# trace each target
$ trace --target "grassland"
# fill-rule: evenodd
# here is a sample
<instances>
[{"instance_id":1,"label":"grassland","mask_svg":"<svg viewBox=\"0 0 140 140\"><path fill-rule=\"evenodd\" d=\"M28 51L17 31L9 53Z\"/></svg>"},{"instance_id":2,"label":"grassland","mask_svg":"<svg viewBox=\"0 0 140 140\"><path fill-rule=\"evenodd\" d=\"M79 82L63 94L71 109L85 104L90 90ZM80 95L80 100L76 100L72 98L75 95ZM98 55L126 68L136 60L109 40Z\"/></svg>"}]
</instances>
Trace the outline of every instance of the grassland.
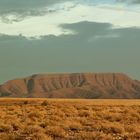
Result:
<instances>
[{"instance_id":1,"label":"grassland","mask_svg":"<svg viewBox=\"0 0 140 140\"><path fill-rule=\"evenodd\" d=\"M0 99L0 140L140 140L140 100L75 100L59 99L61 100L53 99L6 99L2 98L4 99Z\"/></svg>"}]
</instances>

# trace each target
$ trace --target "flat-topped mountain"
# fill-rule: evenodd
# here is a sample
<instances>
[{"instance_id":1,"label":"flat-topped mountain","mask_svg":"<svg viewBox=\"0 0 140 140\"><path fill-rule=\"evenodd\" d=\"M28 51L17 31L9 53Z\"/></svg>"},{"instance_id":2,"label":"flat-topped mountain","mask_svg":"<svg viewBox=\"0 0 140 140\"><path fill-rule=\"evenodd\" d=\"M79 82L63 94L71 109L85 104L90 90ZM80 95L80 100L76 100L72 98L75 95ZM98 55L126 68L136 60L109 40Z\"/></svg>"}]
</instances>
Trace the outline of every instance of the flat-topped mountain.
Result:
<instances>
[{"instance_id":1,"label":"flat-topped mountain","mask_svg":"<svg viewBox=\"0 0 140 140\"><path fill-rule=\"evenodd\" d=\"M11 80L0 86L0 97L38 97L57 98L97 98L95 99L102 98L133 98L140 98L140 81L133 80L126 75L125 74L117 73L74 73L72 74L52 74L48 75L42 74L35 75L22 79Z\"/></svg>"}]
</instances>

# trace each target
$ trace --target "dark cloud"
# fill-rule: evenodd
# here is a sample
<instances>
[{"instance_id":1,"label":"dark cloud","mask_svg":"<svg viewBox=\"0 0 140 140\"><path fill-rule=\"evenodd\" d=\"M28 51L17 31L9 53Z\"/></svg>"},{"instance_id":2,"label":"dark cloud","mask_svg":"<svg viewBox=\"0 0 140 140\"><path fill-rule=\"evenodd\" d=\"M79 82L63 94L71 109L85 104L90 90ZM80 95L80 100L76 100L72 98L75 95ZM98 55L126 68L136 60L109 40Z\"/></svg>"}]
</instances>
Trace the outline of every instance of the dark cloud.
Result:
<instances>
[{"instance_id":1,"label":"dark cloud","mask_svg":"<svg viewBox=\"0 0 140 140\"><path fill-rule=\"evenodd\" d=\"M102 23L88 22L84 21L86 22L82 22L71 24L62 25L63 28L73 30L78 33L74 35L66 35L56 36L52 35L48 36L42 36L40 40L34 39L30 40L22 36L14 36L0 35L0 65L1 69L0 73L0 77L4 80L12 79L17 77L22 76L30 75L35 73L66 72L102 72L124 72L129 74L133 76L137 79L140 79L140 64L139 66L140 54L139 56L140 48L139 46L140 42L140 28L126 28L114 29L111 24L106 23Z\"/></svg>"},{"instance_id":2,"label":"dark cloud","mask_svg":"<svg viewBox=\"0 0 140 140\"><path fill-rule=\"evenodd\" d=\"M140 4L140 0L117 0L117 2L126 2L130 4L130 3L133 4Z\"/></svg>"},{"instance_id":3,"label":"dark cloud","mask_svg":"<svg viewBox=\"0 0 140 140\"><path fill-rule=\"evenodd\" d=\"M6 0L2 1L2 0L0 2L0 9L3 13L16 12L26 12L26 10L32 10L38 8L45 7L52 4L59 3L65 1L69 1L67 0L30 0L26 1L26 0L25 1L19 0Z\"/></svg>"},{"instance_id":4,"label":"dark cloud","mask_svg":"<svg viewBox=\"0 0 140 140\"><path fill-rule=\"evenodd\" d=\"M30 16L35 16L42 15L47 12L55 12L55 9L43 9L46 7L50 5L60 3L66 1L71 1L69 0L0 0L0 16L3 22L9 23L16 22L23 20L25 17ZM14 19L10 19L9 20L8 15L11 14L15 15L15 18Z\"/></svg>"}]
</instances>

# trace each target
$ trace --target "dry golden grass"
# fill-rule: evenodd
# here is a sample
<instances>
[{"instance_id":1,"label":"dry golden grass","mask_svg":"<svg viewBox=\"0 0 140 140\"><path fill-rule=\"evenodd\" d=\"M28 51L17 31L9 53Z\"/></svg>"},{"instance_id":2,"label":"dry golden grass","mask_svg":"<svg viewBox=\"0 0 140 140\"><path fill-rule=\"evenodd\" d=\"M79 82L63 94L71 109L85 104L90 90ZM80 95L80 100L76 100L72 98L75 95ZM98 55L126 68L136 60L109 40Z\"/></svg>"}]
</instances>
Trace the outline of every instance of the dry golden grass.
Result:
<instances>
[{"instance_id":1,"label":"dry golden grass","mask_svg":"<svg viewBox=\"0 0 140 140\"><path fill-rule=\"evenodd\" d=\"M81 100L53 99L0 99L0 140L140 140L140 100Z\"/></svg>"}]
</instances>

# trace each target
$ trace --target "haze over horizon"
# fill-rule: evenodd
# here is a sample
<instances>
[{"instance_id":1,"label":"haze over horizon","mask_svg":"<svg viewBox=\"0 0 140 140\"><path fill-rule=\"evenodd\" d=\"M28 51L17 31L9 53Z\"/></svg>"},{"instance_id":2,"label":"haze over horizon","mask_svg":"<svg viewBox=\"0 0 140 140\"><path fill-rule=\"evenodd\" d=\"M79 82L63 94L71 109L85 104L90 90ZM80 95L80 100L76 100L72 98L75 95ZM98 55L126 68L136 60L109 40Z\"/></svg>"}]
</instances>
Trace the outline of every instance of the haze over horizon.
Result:
<instances>
[{"instance_id":1,"label":"haze over horizon","mask_svg":"<svg viewBox=\"0 0 140 140\"><path fill-rule=\"evenodd\" d=\"M0 0L0 73L0 84L12 79L29 76L30 75L40 73L60 73L95 72L127 73L133 79L140 80L140 67L139 63L140 57L139 53L140 49L140 0L65 0L30 0L26 1L12 0L6 0L4 1Z\"/></svg>"}]
</instances>

